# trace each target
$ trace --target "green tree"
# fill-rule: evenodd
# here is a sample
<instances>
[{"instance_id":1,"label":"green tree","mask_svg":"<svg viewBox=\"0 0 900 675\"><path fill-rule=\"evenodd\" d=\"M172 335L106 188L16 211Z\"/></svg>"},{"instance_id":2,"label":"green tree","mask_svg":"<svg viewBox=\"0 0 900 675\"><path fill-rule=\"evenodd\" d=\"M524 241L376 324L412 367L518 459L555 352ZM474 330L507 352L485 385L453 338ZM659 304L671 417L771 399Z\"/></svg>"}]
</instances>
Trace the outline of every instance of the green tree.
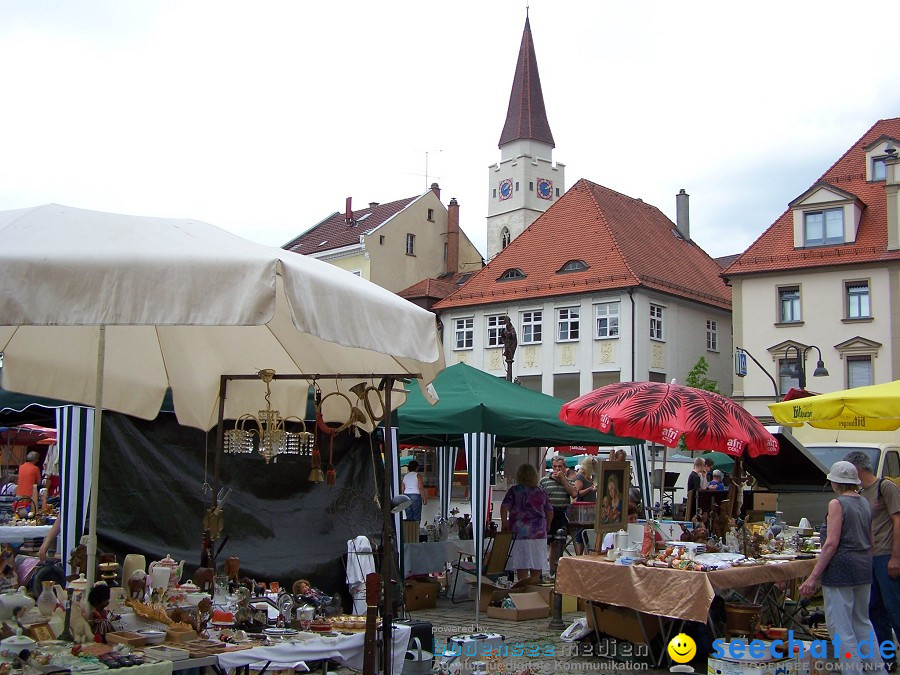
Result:
<instances>
[{"instance_id":1,"label":"green tree","mask_svg":"<svg viewBox=\"0 0 900 675\"><path fill-rule=\"evenodd\" d=\"M717 387L717 381L708 379L706 376L709 368L709 364L703 355L701 356L689 372L686 378L685 385L691 387L716 393L720 393ZM679 451L684 452L689 451L683 437L679 440Z\"/></svg>"},{"instance_id":2,"label":"green tree","mask_svg":"<svg viewBox=\"0 0 900 675\"><path fill-rule=\"evenodd\" d=\"M709 367L709 365L705 357L701 356L689 372L684 385L691 387L716 393L722 393L717 389L718 381L711 380L706 377Z\"/></svg>"}]
</instances>

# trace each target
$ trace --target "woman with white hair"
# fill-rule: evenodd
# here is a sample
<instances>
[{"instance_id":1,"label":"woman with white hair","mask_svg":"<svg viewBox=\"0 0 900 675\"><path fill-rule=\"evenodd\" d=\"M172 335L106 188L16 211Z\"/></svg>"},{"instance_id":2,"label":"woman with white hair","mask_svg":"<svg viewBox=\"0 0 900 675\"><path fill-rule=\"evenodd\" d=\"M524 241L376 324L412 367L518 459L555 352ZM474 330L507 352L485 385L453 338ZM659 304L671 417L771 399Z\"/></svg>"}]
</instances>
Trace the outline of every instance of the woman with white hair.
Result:
<instances>
[{"instance_id":1,"label":"woman with white hair","mask_svg":"<svg viewBox=\"0 0 900 675\"><path fill-rule=\"evenodd\" d=\"M812 572L799 588L801 595L812 595L821 580L825 605L826 622L832 641L840 640L841 652L849 655L848 666L859 671L865 667L880 669L883 665L880 655L873 652L871 640L874 630L868 615L872 574L871 552L873 543L871 524L871 511L868 501L856 491L861 483L856 467L848 461L838 461L833 464L827 476L837 497L829 502L826 523L827 532L821 553ZM865 658L859 652L859 645L864 640L870 645Z\"/></svg>"}]
</instances>

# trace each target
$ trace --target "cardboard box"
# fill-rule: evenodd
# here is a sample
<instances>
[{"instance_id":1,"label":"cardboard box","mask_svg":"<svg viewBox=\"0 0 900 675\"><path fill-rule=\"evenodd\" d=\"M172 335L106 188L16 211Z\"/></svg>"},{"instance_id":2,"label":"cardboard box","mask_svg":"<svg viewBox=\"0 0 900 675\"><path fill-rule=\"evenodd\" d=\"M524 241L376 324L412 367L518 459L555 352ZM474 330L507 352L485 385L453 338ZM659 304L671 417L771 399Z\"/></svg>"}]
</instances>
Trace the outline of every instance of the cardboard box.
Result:
<instances>
[{"instance_id":1,"label":"cardboard box","mask_svg":"<svg viewBox=\"0 0 900 675\"><path fill-rule=\"evenodd\" d=\"M498 591L493 594L491 602L487 609L488 617L514 621L520 621L550 617L550 608L540 592L528 591L523 590L518 592L508 591ZM512 610L491 605L502 601L509 597L515 606Z\"/></svg>"},{"instance_id":2,"label":"cardboard box","mask_svg":"<svg viewBox=\"0 0 900 675\"><path fill-rule=\"evenodd\" d=\"M594 604L592 613L592 605L588 603L585 610L589 628L593 629L595 617L599 631L608 636L634 643L645 643L654 639L659 634L659 621L656 617L641 613L639 614L629 609L611 605Z\"/></svg>"},{"instance_id":3,"label":"cardboard box","mask_svg":"<svg viewBox=\"0 0 900 675\"><path fill-rule=\"evenodd\" d=\"M166 641L171 642L186 642L198 639L197 633L193 630L189 628L178 626L170 626L166 632Z\"/></svg>"},{"instance_id":4,"label":"cardboard box","mask_svg":"<svg viewBox=\"0 0 900 675\"><path fill-rule=\"evenodd\" d=\"M576 612L578 611L577 603L578 599L576 596L567 595L563 594L562 605L562 613L564 614Z\"/></svg>"},{"instance_id":5,"label":"cardboard box","mask_svg":"<svg viewBox=\"0 0 900 675\"><path fill-rule=\"evenodd\" d=\"M773 512L778 510L778 493L762 492L753 492L753 511L771 511Z\"/></svg>"},{"instance_id":6,"label":"cardboard box","mask_svg":"<svg viewBox=\"0 0 900 675\"><path fill-rule=\"evenodd\" d=\"M439 589L439 585L435 583L418 581L407 581L405 585L405 599L406 609L410 611L435 608L437 595Z\"/></svg>"},{"instance_id":7,"label":"cardboard box","mask_svg":"<svg viewBox=\"0 0 900 675\"><path fill-rule=\"evenodd\" d=\"M420 543L420 521L414 521L404 520L401 522L402 534L402 539L404 543Z\"/></svg>"}]
</instances>

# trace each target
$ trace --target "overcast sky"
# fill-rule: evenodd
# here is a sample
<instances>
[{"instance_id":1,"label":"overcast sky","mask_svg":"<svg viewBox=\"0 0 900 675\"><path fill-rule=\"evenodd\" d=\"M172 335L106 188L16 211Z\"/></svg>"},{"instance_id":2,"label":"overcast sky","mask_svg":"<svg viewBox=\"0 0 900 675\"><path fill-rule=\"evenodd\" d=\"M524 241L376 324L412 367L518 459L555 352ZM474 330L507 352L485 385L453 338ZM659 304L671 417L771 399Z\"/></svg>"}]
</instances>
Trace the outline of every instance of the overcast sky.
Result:
<instances>
[{"instance_id":1,"label":"overcast sky","mask_svg":"<svg viewBox=\"0 0 900 675\"><path fill-rule=\"evenodd\" d=\"M263 244L281 245L343 206L347 195L360 207L419 194L432 180L441 183L443 201L459 199L462 227L484 254L488 164L495 163L525 17L524 0L242 1L0 0L0 211L54 202L88 209L205 220ZM684 187L691 196L691 237L713 257L742 251L876 120L900 115L900 94L891 27L897 18L897 0L786 2L531 0L531 22L548 116L557 146L552 158L566 165L567 188L583 177L653 204L674 220L676 192Z\"/></svg>"}]
</instances>

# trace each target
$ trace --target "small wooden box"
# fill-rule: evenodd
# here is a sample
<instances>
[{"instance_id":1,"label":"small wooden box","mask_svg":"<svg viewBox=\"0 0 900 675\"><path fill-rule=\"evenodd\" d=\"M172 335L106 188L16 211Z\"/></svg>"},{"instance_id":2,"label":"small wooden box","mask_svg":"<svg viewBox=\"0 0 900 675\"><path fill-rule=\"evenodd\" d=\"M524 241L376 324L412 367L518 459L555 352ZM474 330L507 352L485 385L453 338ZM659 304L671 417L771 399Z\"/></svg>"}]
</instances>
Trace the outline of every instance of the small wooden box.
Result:
<instances>
[{"instance_id":1,"label":"small wooden box","mask_svg":"<svg viewBox=\"0 0 900 675\"><path fill-rule=\"evenodd\" d=\"M113 632L108 632L105 637L108 644L126 644L133 647L141 647L147 644L147 638L131 631L117 631Z\"/></svg>"},{"instance_id":2,"label":"small wooden box","mask_svg":"<svg viewBox=\"0 0 900 675\"><path fill-rule=\"evenodd\" d=\"M198 639L197 633L193 630L188 628L172 626L167 629L166 636L166 640L170 642L186 642Z\"/></svg>"}]
</instances>

